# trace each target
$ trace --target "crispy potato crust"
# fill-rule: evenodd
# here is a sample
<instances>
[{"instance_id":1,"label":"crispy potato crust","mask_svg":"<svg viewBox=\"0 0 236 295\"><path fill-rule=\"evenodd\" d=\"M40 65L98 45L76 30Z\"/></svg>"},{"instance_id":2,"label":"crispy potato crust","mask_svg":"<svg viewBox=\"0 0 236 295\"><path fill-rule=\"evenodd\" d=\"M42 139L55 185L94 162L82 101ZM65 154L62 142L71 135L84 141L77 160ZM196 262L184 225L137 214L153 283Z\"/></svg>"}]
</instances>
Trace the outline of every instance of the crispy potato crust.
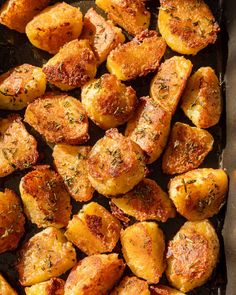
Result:
<instances>
[{"instance_id":1,"label":"crispy potato crust","mask_svg":"<svg viewBox=\"0 0 236 295\"><path fill-rule=\"evenodd\" d=\"M129 277L127 276L123 278L123 279L117 287L112 291L110 295L150 295L150 294L147 282L144 281L135 277Z\"/></svg>"},{"instance_id":2,"label":"crispy potato crust","mask_svg":"<svg viewBox=\"0 0 236 295\"><path fill-rule=\"evenodd\" d=\"M30 287L25 288L25 291L26 295L64 295L64 289L65 281L59 278L53 278L48 281L36 284Z\"/></svg>"},{"instance_id":3,"label":"crispy potato crust","mask_svg":"<svg viewBox=\"0 0 236 295\"><path fill-rule=\"evenodd\" d=\"M175 289L162 285L157 285L159 286L152 286L150 287L151 293L151 295L185 295L185 294Z\"/></svg>"},{"instance_id":4,"label":"crispy potato crust","mask_svg":"<svg viewBox=\"0 0 236 295\"><path fill-rule=\"evenodd\" d=\"M17 295L17 292L12 288L1 274L0 275L0 294L5 295Z\"/></svg>"}]
</instances>

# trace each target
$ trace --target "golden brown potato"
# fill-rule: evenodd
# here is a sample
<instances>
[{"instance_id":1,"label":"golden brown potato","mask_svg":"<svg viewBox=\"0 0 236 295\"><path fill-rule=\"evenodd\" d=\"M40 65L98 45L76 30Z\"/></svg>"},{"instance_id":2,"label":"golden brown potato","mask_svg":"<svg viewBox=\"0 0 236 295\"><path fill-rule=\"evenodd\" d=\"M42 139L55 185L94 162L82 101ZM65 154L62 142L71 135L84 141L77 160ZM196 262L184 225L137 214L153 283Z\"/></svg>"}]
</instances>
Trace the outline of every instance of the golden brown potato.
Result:
<instances>
[{"instance_id":1,"label":"golden brown potato","mask_svg":"<svg viewBox=\"0 0 236 295\"><path fill-rule=\"evenodd\" d=\"M172 129L167 147L163 156L162 167L163 172L167 174L180 174L199 167L204 160L206 156L212 149L214 140L211 134L208 132L199 128L194 127L190 127L189 125L178 122L176 122Z\"/></svg>"},{"instance_id":2,"label":"golden brown potato","mask_svg":"<svg viewBox=\"0 0 236 295\"><path fill-rule=\"evenodd\" d=\"M151 72L155 71L158 67L161 59L165 52L166 48L166 44L163 38L159 37L155 31L144 31L138 35L132 40L124 44L120 45L109 53L107 60L107 68L111 74L116 75L118 79L123 80L129 80L144 76Z\"/></svg>"},{"instance_id":3,"label":"golden brown potato","mask_svg":"<svg viewBox=\"0 0 236 295\"><path fill-rule=\"evenodd\" d=\"M170 129L171 117L171 113L168 111L158 102L149 97L143 97L140 101L135 113L128 123L125 131L125 135L138 144L142 149L147 156L146 161L150 164L157 160L163 151L167 142Z\"/></svg>"},{"instance_id":4,"label":"golden brown potato","mask_svg":"<svg viewBox=\"0 0 236 295\"><path fill-rule=\"evenodd\" d=\"M150 288L151 292L151 295L185 295L185 294L175 289L162 285L157 285L159 286L153 286Z\"/></svg>"},{"instance_id":5,"label":"golden brown potato","mask_svg":"<svg viewBox=\"0 0 236 295\"><path fill-rule=\"evenodd\" d=\"M80 212L76 216L75 214L69 223L65 235L69 241L73 242L79 249L88 255L96 254L101 253L110 252L115 248L116 244L119 239L120 235L121 226L118 220L108 211L102 206L92 201L90 204L84 205Z\"/></svg>"},{"instance_id":6,"label":"golden brown potato","mask_svg":"<svg viewBox=\"0 0 236 295\"><path fill-rule=\"evenodd\" d=\"M170 113L174 114L182 94L186 84L188 78L190 74L192 69L192 65L191 61L179 56L175 56L171 58L166 60L161 65L157 73L153 79L151 83L150 90L150 96L156 101L160 102Z\"/></svg>"},{"instance_id":7,"label":"golden brown potato","mask_svg":"<svg viewBox=\"0 0 236 295\"><path fill-rule=\"evenodd\" d=\"M0 294L3 295L17 295L17 293L8 283L0 273Z\"/></svg>"},{"instance_id":8,"label":"golden brown potato","mask_svg":"<svg viewBox=\"0 0 236 295\"><path fill-rule=\"evenodd\" d=\"M94 189L91 184L88 178L88 174L87 161L89 153L91 150L91 146L72 146L60 144L54 146L53 153L54 163L58 172L61 176L67 189L70 194L75 200L80 202L89 201L93 197Z\"/></svg>"},{"instance_id":9,"label":"golden brown potato","mask_svg":"<svg viewBox=\"0 0 236 295\"><path fill-rule=\"evenodd\" d=\"M194 55L207 46L207 45L215 42L217 37L217 32L219 31L219 27L212 13L203 0L160 0L161 6L159 11L158 22L159 31L171 49L182 54L190 54Z\"/></svg>"},{"instance_id":10,"label":"golden brown potato","mask_svg":"<svg viewBox=\"0 0 236 295\"><path fill-rule=\"evenodd\" d=\"M91 43L95 53L98 59L99 64L105 61L107 57L111 50L118 46L118 44L124 43L125 39L121 29L113 25L112 21L107 21L92 8L91 7L84 17L84 21L83 32L81 38L88 39Z\"/></svg>"},{"instance_id":11,"label":"golden brown potato","mask_svg":"<svg viewBox=\"0 0 236 295\"><path fill-rule=\"evenodd\" d=\"M0 142L0 177L6 176L18 169L23 170L29 167L37 162L38 156L37 147L37 143L33 136L28 133L19 115L13 114L4 119L0 119L0 135L1 133Z\"/></svg>"},{"instance_id":12,"label":"golden brown potato","mask_svg":"<svg viewBox=\"0 0 236 295\"><path fill-rule=\"evenodd\" d=\"M30 287L25 288L25 291L26 295L64 295L64 289L65 281L59 278L53 278L48 281L36 284Z\"/></svg>"},{"instance_id":13,"label":"golden brown potato","mask_svg":"<svg viewBox=\"0 0 236 295\"><path fill-rule=\"evenodd\" d=\"M129 267L133 273L139 277L145 279L149 284L158 283L164 271L165 267L164 253L165 249L165 244L163 232L159 229L157 224L153 222L140 222L128 227L123 231L121 231L121 236L122 252L126 262Z\"/></svg>"},{"instance_id":14,"label":"golden brown potato","mask_svg":"<svg viewBox=\"0 0 236 295\"><path fill-rule=\"evenodd\" d=\"M88 119L85 111L80 101L70 96L63 94L47 93L42 97L29 104L26 110L25 115L24 121L30 125L38 132L45 137L46 140L52 143L62 143L75 145L85 143L89 139L88 130Z\"/></svg>"},{"instance_id":15,"label":"golden brown potato","mask_svg":"<svg viewBox=\"0 0 236 295\"><path fill-rule=\"evenodd\" d=\"M114 128L127 122L133 113L134 109L136 105L136 92L131 86L127 86L122 83L117 79L115 75L105 74L99 78L88 83L82 88L81 99L82 103L89 117L95 124L104 129Z\"/></svg>"},{"instance_id":16,"label":"golden brown potato","mask_svg":"<svg viewBox=\"0 0 236 295\"><path fill-rule=\"evenodd\" d=\"M135 217L139 221L151 220L155 220L159 221L166 222L168 218L175 217L175 210L170 199L169 200L168 196L154 180L149 179L145 178L137 185L130 191L124 195L117 197L112 198L112 202L111 207L114 215L119 218L119 214L116 215L116 210L112 204L116 206L123 212L128 215Z\"/></svg>"},{"instance_id":17,"label":"golden brown potato","mask_svg":"<svg viewBox=\"0 0 236 295\"><path fill-rule=\"evenodd\" d=\"M49 227L35 235L26 242L24 244L20 252L20 256L16 266L19 274L19 278L20 282L23 286L30 286L47 280L51 278L59 276L71 268L76 264L76 253L74 248L71 243L67 241L63 234L60 230L53 227Z\"/></svg>"},{"instance_id":18,"label":"golden brown potato","mask_svg":"<svg viewBox=\"0 0 236 295\"><path fill-rule=\"evenodd\" d=\"M110 294L111 295L150 295L150 293L147 282L144 281L135 277L130 277L126 276L120 283Z\"/></svg>"},{"instance_id":19,"label":"golden brown potato","mask_svg":"<svg viewBox=\"0 0 236 295\"><path fill-rule=\"evenodd\" d=\"M80 87L86 83L91 79L95 77L97 69L97 61L95 56L92 50L90 45L89 40L77 40L77 39L67 43L62 47L60 48L59 52L48 61L43 67L43 71L46 75L48 82L56 86L62 90L66 91L71 90L75 88Z\"/></svg>"},{"instance_id":20,"label":"golden brown potato","mask_svg":"<svg viewBox=\"0 0 236 295\"><path fill-rule=\"evenodd\" d=\"M28 22L33 19L33 17L46 7L47 7L50 1L48 0L8 0L6 1L5 1L0 10L0 23L4 25L21 33L25 33L25 28Z\"/></svg>"},{"instance_id":21,"label":"golden brown potato","mask_svg":"<svg viewBox=\"0 0 236 295\"><path fill-rule=\"evenodd\" d=\"M225 201L228 187L228 178L226 173L221 169L202 168L190 171L184 174L177 176L170 180L169 185L169 195L176 207L178 212L186 218L192 221L196 220L200 220L208 218L218 213Z\"/></svg>"},{"instance_id":22,"label":"golden brown potato","mask_svg":"<svg viewBox=\"0 0 236 295\"><path fill-rule=\"evenodd\" d=\"M219 254L219 240L213 227L207 219L202 221L195 221L193 222L189 221L184 224L175 236L172 241L170 241L168 246L167 261L168 266L166 273L168 279L173 286L183 292L187 292L205 283L211 275L214 268L215 268Z\"/></svg>"},{"instance_id":23,"label":"golden brown potato","mask_svg":"<svg viewBox=\"0 0 236 295\"><path fill-rule=\"evenodd\" d=\"M67 226L69 221L71 212L70 197L64 186L63 182L61 178L57 173L50 169L50 167L45 165L46 166L37 166L35 170L26 174L20 181L20 190L21 196L24 206L24 211L28 218L40 228L43 227L54 226L52 227L61 228Z\"/></svg>"},{"instance_id":24,"label":"golden brown potato","mask_svg":"<svg viewBox=\"0 0 236 295\"><path fill-rule=\"evenodd\" d=\"M109 129L103 138L97 141L90 153L88 160L88 173L89 179L92 185L99 193L107 196L112 195L116 195L125 193L132 189L132 188L144 178L146 168L145 166L143 153L140 147L136 143L120 134L117 129Z\"/></svg>"},{"instance_id":25,"label":"golden brown potato","mask_svg":"<svg viewBox=\"0 0 236 295\"><path fill-rule=\"evenodd\" d=\"M220 89L219 82L217 77L213 69L209 67L202 67L197 70L190 78L187 84L183 97L181 107L185 114L197 127L202 128L208 128L218 123L221 115L222 109L222 105Z\"/></svg>"},{"instance_id":26,"label":"golden brown potato","mask_svg":"<svg viewBox=\"0 0 236 295\"><path fill-rule=\"evenodd\" d=\"M46 87L46 77L41 68L36 67L28 64L24 64L11 70L0 76L0 109L16 110L20 110L27 106L31 102L36 98L44 94Z\"/></svg>"},{"instance_id":27,"label":"golden brown potato","mask_svg":"<svg viewBox=\"0 0 236 295\"><path fill-rule=\"evenodd\" d=\"M150 13L145 7L145 0L96 0L95 3L103 10L108 13L109 18L126 30L129 34L135 35L142 32L143 30L148 29L150 22Z\"/></svg>"},{"instance_id":28,"label":"golden brown potato","mask_svg":"<svg viewBox=\"0 0 236 295\"><path fill-rule=\"evenodd\" d=\"M104 295L109 294L109 292L115 284L121 277L125 267L123 260L118 258L118 254L113 253L108 255L104 254L101 254L89 256L78 262L76 266L72 270L69 275L66 281L65 288L65 295Z\"/></svg>"}]
</instances>

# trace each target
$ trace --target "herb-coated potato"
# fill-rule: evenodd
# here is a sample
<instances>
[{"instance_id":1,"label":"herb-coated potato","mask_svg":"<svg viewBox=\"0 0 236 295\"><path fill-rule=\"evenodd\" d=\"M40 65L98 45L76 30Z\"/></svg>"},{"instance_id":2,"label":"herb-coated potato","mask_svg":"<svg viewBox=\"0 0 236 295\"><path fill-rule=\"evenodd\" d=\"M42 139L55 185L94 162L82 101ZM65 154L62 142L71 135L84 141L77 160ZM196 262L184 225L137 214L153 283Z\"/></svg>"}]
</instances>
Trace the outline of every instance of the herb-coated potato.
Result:
<instances>
[{"instance_id":1,"label":"herb-coated potato","mask_svg":"<svg viewBox=\"0 0 236 295\"><path fill-rule=\"evenodd\" d=\"M107 295L112 288L115 284L121 277L125 267L123 260L118 258L118 254L112 253L114 254L101 254L89 256L78 262L74 267L70 273L66 281L65 288L65 295Z\"/></svg>"},{"instance_id":2,"label":"herb-coated potato","mask_svg":"<svg viewBox=\"0 0 236 295\"><path fill-rule=\"evenodd\" d=\"M151 293L151 295L185 295L185 294L175 289L171 288L167 286L161 285L157 285L159 286L154 286L150 287Z\"/></svg>"},{"instance_id":3,"label":"herb-coated potato","mask_svg":"<svg viewBox=\"0 0 236 295\"><path fill-rule=\"evenodd\" d=\"M144 31L138 35L132 40L124 44L120 45L110 52L107 59L107 68L110 73L116 75L118 79L123 80L129 80L144 76L151 72L155 71L158 67L161 59L165 52L166 48L166 44L163 38L159 37L155 31Z\"/></svg>"},{"instance_id":4,"label":"herb-coated potato","mask_svg":"<svg viewBox=\"0 0 236 295\"><path fill-rule=\"evenodd\" d=\"M129 191L144 178L146 167L145 168L144 156L142 150L135 142L119 133L117 129L109 129L103 138L97 141L90 153L88 160L88 173L89 179L92 185L99 193L107 196L112 195L116 195L125 193Z\"/></svg>"},{"instance_id":5,"label":"herb-coated potato","mask_svg":"<svg viewBox=\"0 0 236 295\"><path fill-rule=\"evenodd\" d=\"M29 104L26 110L24 120L30 125L38 132L45 137L46 140L52 143L62 143L75 145L84 143L89 139L88 130L88 119L85 111L80 101L70 96L63 94L47 93L42 97Z\"/></svg>"},{"instance_id":6,"label":"herb-coated potato","mask_svg":"<svg viewBox=\"0 0 236 295\"><path fill-rule=\"evenodd\" d=\"M204 160L206 156L212 149L214 140L211 134L205 130L196 127L192 127L184 123L176 122L172 129L167 147L163 156L162 167L163 172L167 174L180 174L199 167Z\"/></svg>"},{"instance_id":7,"label":"herb-coated potato","mask_svg":"<svg viewBox=\"0 0 236 295\"><path fill-rule=\"evenodd\" d=\"M158 18L158 27L161 34L171 49L182 54L190 54L195 55L209 44L215 43L217 36L217 32L219 31L219 27L212 13L203 0L160 0L161 5Z\"/></svg>"},{"instance_id":8,"label":"herb-coated potato","mask_svg":"<svg viewBox=\"0 0 236 295\"><path fill-rule=\"evenodd\" d=\"M183 96L182 101L181 107L185 114L197 127L202 128L208 128L218 123L219 121L222 110L222 105L220 89L219 82L217 77L213 69L209 67L202 67L197 70L190 78L188 82Z\"/></svg>"},{"instance_id":9,"label":"herb-coated potato","mask_svg":"<svg viewBox=\"0 0 236 295\"><path fill-rule=\"evenodd\" d=\"M17 295L17 292L12 288L1 274L0 275L0 294L5 295Z\"/></svg>"},{"instance_id":10,"label":"herb-coated potato","mask_svg":"<svg viewBox=\"0 0 236 295\"><path fill-rule=\"evenodd\" d=\"M165 249L165 244L163 232L159 229L157 224L153 222L140 222L132 225L128 227L123 231L121 231L121 236L122 252L126 262L129 267L134 274L139 277L145 279L149 284L158 283L164 271L165 267L164 253Z\"/></svg>"},{"instance_id":11,"label":"herb-coated potato","mask_svg":"<svg viewBox=\"0 0 236 295\"><path fill-rule=\"evenodd\" d=\"M137 278L138 277L130 277L126 276L120 283L111 293L110 295L150 295L149 287L148 286L147 282Z\"/></svg>"},{"instance_id":12,"label":"herb-coated potato","mask_svg":"<svg viewBox=\"0 0 236 295\"><path fill-rule=\"evenodd\" d=\"M26 287L25 290L26 295L64 295L64 289L65 281L59 278L52 278L48 281L36 284L30 287Z\"/></svg>"},{"instance_id":13,"label":"herb-coated potato","mask_svg":"<svg viewBox=\"0 0 236 295\"><path fill-rule=\"evenodd\" d=\"M115 75L105 74L98 79L89 82L82 88L81 99L83 105L89 117L95 124L104 129L114 128L127 122L133 113L134 109L136 105L136 92L131 86L127 86L122 83L117 79Z\"/></svg>"},{"instance_id":14,"label":"herb-coated potato","mask_svg":"<svg viewBox=\"0 0 236 295\"><path fill-rule=\"evenodd\" d=\"M27 106L31 102L36 98L44 94L46 87L46 77L41 68L37 67L27 64L23 64L23 65L16 67L11 70L0 76L0 109L16 110L20 110Z\"/></svg>"},{"instance_id":15,"label":"herb-coated potato","mask_svg":"<svg viewBox=\"0 0 236 295\"><path fill-rule=\"evenodd\" d=\"M76 264L76 253L74 248L71 243L67 241L63 234L60 230L53 227L49 227L36 234L25 243L21 249L19 259L17 263L17 271L18 269L20 283L24 286L29 286L45 281L49 280L51 278L59 276L71 268Z\"/></svg>"},{"instance_id":16,"label":"herb-coated potato","mask_svg":"<svg viewBox=\"0 0 236 295\"><path fill-rule=\"evenodd\" d=\"M157 73L154 77L151 83L150 90L150 96L156 101L160 102L170 113L174 114L186 84L188 78L190 74L192 69L192 65L191 61L179 56L175 56L171 58L166 60L161 65Z\"/></svg>"},{"instance_id":17,"label":"herb-coated potato","mask_svg":"<svg viewBox=\"0 0 236 295\"><path fill-rule=\"evenodd\" d=\"M183 292L187 292L205 283L211 275L214 268L215 268L219 254L219 240L213 227L207 219L202 221L189 221L184 224L175 236L172 241L169 241L167 257L167 266L166 274L168 279L173 286Z\"/></svg>"}]
</instances>

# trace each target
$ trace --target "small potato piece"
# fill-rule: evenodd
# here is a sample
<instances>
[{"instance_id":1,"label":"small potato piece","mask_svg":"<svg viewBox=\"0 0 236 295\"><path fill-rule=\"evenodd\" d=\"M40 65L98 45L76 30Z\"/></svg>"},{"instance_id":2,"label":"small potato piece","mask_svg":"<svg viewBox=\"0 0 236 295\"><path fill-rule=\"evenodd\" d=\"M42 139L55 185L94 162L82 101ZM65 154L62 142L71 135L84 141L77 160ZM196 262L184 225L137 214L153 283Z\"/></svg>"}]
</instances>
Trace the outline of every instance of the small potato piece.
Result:
<instances>
[{"instance_id":1,"label":"small potato piece","mask_svg":"<svg viewBox=\"0 0 236 295\"><path fill-rule=\"evenodd\" d=\"M75 145L85 143L89 139L88 130L88 119L85 111L80 101L70 96L63 94L47 93L42 97L29 104L26 110L25 115L24 121L30 125L38 132L46 138L46 140L52 143L62 143Z\"/></svg>"},{"instance_id":2,"label":"small potato piece","mask_svg":"<svg viewBox=\"0 0 236 295\"><path fill-rule=\"evenodd\" d=\"M47 280L51 278L59 276L71 268L76 264L76 253L74 248L71 243L67 241L63 234L60 230L53 227L49 227L38 233L28 240L23 246L20 252L20 256L17 264L17 268L19 275L20 283L24 286L30 286Z\"/></svg>"},{"instance_id":3,"label":"small potato piece","mask_svg":"<svg viewBox=\"0 0 236 295\"><path fill-rule=\"evenodd\" d=\"M115 75L105 74L99 78L87 83L82 89L81 98L82 103L89 117L95 124L104 129L114 128L127 122L133 113L134 109L136 105L136 92L131 86L127 86L123 84L117 79Z\"/></svg>"},{"instance_id":4,"label":"small potato piece","mask_svg":"<svg viewBox=\"0 0 236 295\"><path fill-rule=\"evenodd\" d=\"M53 278L48 281L36 284L30 287L25 288L25 291L26 295L64 295L64 289L65 281L59 278Z\"/></svg>"},{"instance_id":5,"label":"small potato piece","mask_svg":"<svg viewBox=\"0 0 236 295\"><path fill-rule=\"evenodd\" d=\"M71 212L70 197L65 188L61 177L47 166L37 166L35 171L30 172L23 177L20 182L20 191L22 200L24 205L24 209L25 213L32 223L35 223L39 228L44 227L53 226L57 228L61 228L67 226L69 221Z\"/></svg>"},{"instance_id":6,"label":"small potato piece","mask_svg":"<svg viewBox=\"0 0 236 295\"><path fill-rule=\"evenodd\" d=\"M209 44L215 43L217 37L217 33L220 29L212 13L203 0L160 0L161 5L158 18L158 27L161 34L171 49L182 54L190 54L195 55Z\"/></svg>"},{"instance_id":7,"label":"small potato piece","mask_svg":"<svg viewBox=\"0 0 236 295\"><path fill-rule=\"evenodd\" d=\"M10 110L20 110L24 108L31 102L36 98L44 94L46 87L46 77L41 68L37 67L28 64L24 64L11 70L0 76L0 108Z\"/></svg>"},{"instance_id":8,"label":"small potato piece","mask_svg":"<svg viewBox=\"0 0 236 295\"><path fill-rule=\"evenodd\" d=\"M98 7L104 10L113 21L123 28L132 35L135 35L142 32L143 30L148 29L150 22L150 13L145 7L145 0L96 0L95 2Z\"/></svg>"},{"instance_id":9,"label":"small potato piece","mask_svg":"<svg viewBox=\"0 0 236 295\"><path fill-rule=\"evenodd\" d=\"M128 227L123 231L121 232L121 236L122 252L126 262L129 267L133 273L139 277L145 279L149 284L158 283L164 271L165 267L164 253L165 249L165 244L163 232L159 229L157 224L153 222L140 222Z\"/></svg>"},{"instance_id":10,"label":"small potato piece","mask_svg":"<svg viewBox=\"0 0 236 295\"><path fill-rule=\"evenodd\" d=\"M120 283L111 293L110 295L150 295L149 287L148 286L147 282L144 281L135 277L130 277L126 276Z\"/></svg>"},{"instance_id":11,"label":"small potato piece","mask_svg":"<svg viewBox=\"0 0 236 295\"><path fill-rule=\"evenodd\" d=\"M67 189L71 196L77 201L82 202L89 201L93 197L94 189L91 184L88 178L88 174L87 161L89 153L91 150L91 146L72 146L60 144L54 146L53 153L54 163L58 172L62 178Z\"/></svg>"},{"instance_id":12,"label":"small potato piece","mask_svg":"<svg viewBox=\"0 0 236 295\"><path fill-rule=\"evenodd\" d=\"M108 55L107 62L107 68L110 73L116 75L118 79L126 81L129 80L144 76L151 72L155 71L158 67L161 59L165 52L166 48L166 44L163 38L159 37L155 31L148 31L146 30L135 37L134 39L127 43L120 45L116 48Z\"/></svg>"},{"instance_id":13,"label":"small potato piece","mask_svg":"<svg viewBox=\"0 0 236 295\"><path fill-rule=\"evenodd\" d=\"M92 50L90 45L89 40L77 40L77 39L67 43L62 47L60 49L58 53L50 59L48 61L43 67L43 71L46 75L48 82L56 86L64 91L68 91L78 87L80 87L95 77L97 69L97 61L95 56Z\"/></svg>"},{"instance_id":14,"label":"small potato piece","mask_svg":"<svg viewBox=\"0 0 236 295\"><path fill-rule=\"evenodd\" d=\"M140 101L134 115L128 123L125 131L125 135L135 142L140 146L147 156L147 163L152 163L157 160L163 151L167 142L170 129L171 117L171 113L168 111L158 102L149 97L143 97Z\"/></svg>"},{"instance_id":15,"label":"small potato piece","mask_svg":"<svg viewBox=\"0 0 236 295\"><path fill-rule=\"evenodd\" d=\"M166 222L168 218L175 217L175 210L170 199L169 200L168 196L154 180L149 179L145 178L129 192L122 196L112 198L112 203L116 206L126 214L134 217L140 221L151 220L155 220L159 221ZM114 210L114 214L116 217L116 211L112 208Z\"/></svg>"},{"instance_id":16,"label":"small potato piece","mask_svg":"<svg viewBox=\"0 0 236 295\"><path fill-rule=\"evenodd\" d=\"M170 113L174 114L182 94L186 84L188 78L192 70L192 65L191 61L179 56L175 56L171 58L166 60L161 65L157 73L153 79L151 83L150 90L150 96L156 101L160 102Z\"/></svg>"},{"instance_id":17,"label":"small potato piece","mask_svg":"<svg viewBox=\"0 0 236 295\"><path fill-rule=\"evenodd\" d=\"M37 147L37 143L33 136L28 133L24 125L21 120L22 120L19 115L13 114L4 119L0 119L0 135L1 133L0 142L0 177L6 176L10 174L16 170L23 170L29 167L37 162L38 156Z\"/></svg>"},{"instance_id":18,"label":"small potato piece","mask_svg":"<svg viewBox=\"0 0 236 295\"><path fill-rule=\"evenodd\" d=\"M123 260L118 258L118 254L112 253L114 254L101 254L89 256L78 262L76 266L72 270L69 275L66 281L65 288L65 295L107 295L112 288L115 284L121 277L125 267Z\"/></svg>"},{"instance_id":19,"label":"small potato piece","mask_svg":"<svg viewBox=\"0 0 236 295\"><path fill-rule=\"evenodd\" d=\"M17 292L12 288L1 274L0 275L0 294L3 295L17 295Z\"/></svg>"},{"instance_id":20,"label":"small potato piece","mask_svg":"<svg viewBox=\"0 0 236 295\"><path fill-rule=\"evenodd\" d=\"M192 221L205 219L213 216L218 213L225 201L228 187L228 178L226 173L221 169L217 169L203 168L190 171L184 174L177 176L170 180L169 185L169 194L176 207L178 212L186 218Z\"/></svg>"},{"instance_id":21,"label":"small potato piece","mask_svg":"<svg viewBox=\"0 0 236 295\"><path fill-rule=\"evenodd\" d=\"M193 123L195 125L200 128L208 128L215 125L219 122L222 110L222 105L219 81L213 69L209 67L202 67L195 72L190 78L188 82L183 96L182 101L181 107L185 114Z\"/></svg>"},{"instance_id":22,"label":"small potato piece","mask_svg":"<svg viewBox=\"0 0 236 295\"><path fill-rule=\"evenodd\" d=\"M167 261L168 267L166 273L168 279L173 286L183 292L187 292L195 288L204 284L210 277L214 268L215 268L219 254L219 240L213 227L207 219L202 221L186 222L175 236L172 241L169 242L167 257Z\"/></svg>"},{"instance_id":23,"label":"small potato piece","mask_svg":"<svg viewBox=\"0 0 236 295\"><path fill-rule=\"evenodd\" d=\"M163 156L162 167L163 172L167 174L180 174L199 167L204 160L206 156L212 149L214 140L211 134L208 132L199 128L189 126L189 125L177 122L173 127L167 147Z\"/></svg>"},{"instance_id":24,"label":"small potato piece","mask_svg":"<svg viewBox=\"0 0 236 295\"><path fill-rule=\"evenodd\" d=\"M102 206L94 202L92 202L87 205L84 205L82 209L78 214L73 216L72 220L69 223L65 235L69 241L73 242L79 249L88 255L90 255L107 252L111 252L114 248L119 239L120 235L121 226L118 220L108 211Z\"/></svg>"},{"instance_id":25,"label":"small potato piece","mask_svg":"<svg viewBox=\"0 0 236 295\"><path fill-rule=\"evenodd\" d=\"M162 285L157 285L159 286L153 286L149 289L151 289L151 295L185 295L185 294L175 289Z\"/></svg>"},{"instance_id":26,"label":"small potato piece","mask_svg":"<svg viewBox=\"0 0 236 295\"><path fill-rule=\"evenodd\" d=\"M146 168L145 166L143 153L140 147L136 143L120 134L117 129L109 129L103 138L97 141L90 153L88 160L88 173L89 179L93 187L101 194L105 195L105 196L122 194L127 192L130 190L144 178Z\"/></svg>"}]
</instances>

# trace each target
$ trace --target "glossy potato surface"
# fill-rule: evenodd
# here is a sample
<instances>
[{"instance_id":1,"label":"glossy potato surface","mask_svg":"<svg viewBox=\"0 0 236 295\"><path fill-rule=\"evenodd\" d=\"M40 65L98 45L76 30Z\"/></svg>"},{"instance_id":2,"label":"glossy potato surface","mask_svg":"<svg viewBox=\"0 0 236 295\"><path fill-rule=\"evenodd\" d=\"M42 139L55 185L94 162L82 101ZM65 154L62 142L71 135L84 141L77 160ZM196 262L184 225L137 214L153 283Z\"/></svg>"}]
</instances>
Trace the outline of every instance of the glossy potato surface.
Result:
<instances>
[{"instance_id":1,"label":"glossy potato surface","mask_svg":"<svg viewBox=\"0 0 236 295\"><path fill-rule=\"evenodd\" d=\"M5 295L17 295L17 292L12 288L1 274L0 275L0 294Z\"/></svg>"},{"instance_id":2,"label":"glossy potato surface","mask_svg":"<svg viewBox=\"0 0 236 295\"><path fill-rule=\"evenodd\" d=\"M112 291L110 295L138 295L136 294L143 295L150 295L150 293L148 285L144 280L139 279L136 277L131 277L125 276L127 277L124 277L118 286Z\"/></svg>"},{"instance_id":3,"label":"glossy potato surface","mask_svg":"<svg viewBox=\"0 0 236 295\"><path fill-rule=\"evenodd\" d=\"M36 284L30 287L26 287L25 290L26 295L64 295L64 289L65 281L59 278L52 278L48 281Z\"/></svg>"},{"instance_id":4,"label":"glossy potato surface","mask_svg":"<svg viewBox=\"0 0 236 295\"><path fill-rule=\"evenodd\" d=\"M151 295L185 295L185 294L175 289L171 288L167 286L161 285L156 285L158 286L153 286L149 289L151 289Z\"/></svg>"}]
</instances>

